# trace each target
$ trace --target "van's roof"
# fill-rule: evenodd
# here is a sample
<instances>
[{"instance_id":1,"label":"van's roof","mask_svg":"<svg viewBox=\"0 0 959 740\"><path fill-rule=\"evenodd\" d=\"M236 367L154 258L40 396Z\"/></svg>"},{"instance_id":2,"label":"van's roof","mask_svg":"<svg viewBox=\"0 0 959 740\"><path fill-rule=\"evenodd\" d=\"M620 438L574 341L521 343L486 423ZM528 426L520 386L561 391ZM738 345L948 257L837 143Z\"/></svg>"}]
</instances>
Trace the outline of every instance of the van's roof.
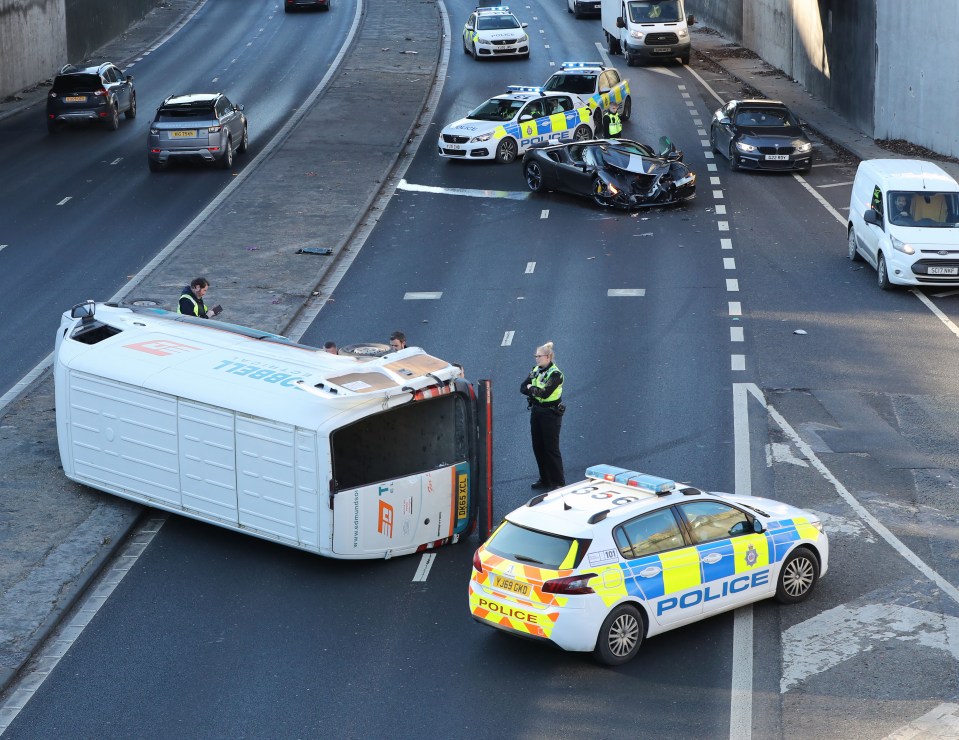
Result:
<instances>
[{"instance_id":1,"label":"van's roof","mask_svg":"<svg viewBox=\"0 0 959 740\"><path fill-rule=\"evenodd\" d=\"M959 183L935 163L916 159L876 159L861 161L860 168L871 172L879 179L884 190L921 190L959 192Z\"/></svg>"}]
</instances>

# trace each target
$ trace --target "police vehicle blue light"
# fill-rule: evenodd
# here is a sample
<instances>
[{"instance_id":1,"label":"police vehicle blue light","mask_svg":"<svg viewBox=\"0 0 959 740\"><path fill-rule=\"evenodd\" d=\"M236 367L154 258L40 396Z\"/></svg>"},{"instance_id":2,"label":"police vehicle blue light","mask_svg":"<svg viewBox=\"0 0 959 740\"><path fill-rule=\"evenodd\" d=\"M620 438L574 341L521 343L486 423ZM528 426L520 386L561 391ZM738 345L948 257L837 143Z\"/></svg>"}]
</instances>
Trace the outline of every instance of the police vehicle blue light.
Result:
<instances>
[{"instance_id":1,"label":"police vehicle blue light","mask_svg":"<svg viewBox=\"0 0 959 740\"><path fill-rule=\"evenodd\" d=\"M523 86L511 85L506 87L508 92L531 93L538 93L540 94L544 92L544 87L528 86Z\"/></svg>"},{"instance_id":2,"label":"police vehicle blue light","mask_svg":"<svg viewBox=\"0 0 959 740\"><path fill-rule=\"evenodd\" d=\"M585 70L590 69L601 69L605 66L600 62L563 62L561 65L561 70L581 69Z\"/></svg>"}]
</instances>

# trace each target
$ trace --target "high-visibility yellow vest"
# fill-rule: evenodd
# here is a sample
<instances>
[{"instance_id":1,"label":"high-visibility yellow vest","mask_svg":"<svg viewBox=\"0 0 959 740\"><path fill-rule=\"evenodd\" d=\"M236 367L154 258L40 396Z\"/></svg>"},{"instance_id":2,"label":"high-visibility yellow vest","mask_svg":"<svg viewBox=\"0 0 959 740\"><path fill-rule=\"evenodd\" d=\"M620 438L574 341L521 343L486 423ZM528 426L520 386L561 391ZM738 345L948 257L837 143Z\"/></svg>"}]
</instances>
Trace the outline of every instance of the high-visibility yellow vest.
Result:
<instances>
[{"instance_id":1,"label":"high-visibility yellow vest","mask_svg":"<svg viewBox=\"0 0 959 740\"><path fill-rule=\"evenodd\" d=\"M608 127L609 131L608 132L610 136L616 136L621 132L623 127L619 114L615 113L608 113L609 122Z\"/></svg>"},{"instance_id":2,"label":"high-visibility yellow vest","mask_svg":"<svg viewBox=\"0 0 959 740\"><path fill-rule=\"evenodd\" d=\"M534 367L531 373L532 379L530 384L534 387L541 389L545 389L550 377L553 373L560 372L555 364L551 364L548 370L544 372L538 365ZM563 383L561 382L553 392L549 396L540 398L540 397L531 396L533 401L541 404L554 402L559 400L562 394Z\"/></svg>"}]
</instances>

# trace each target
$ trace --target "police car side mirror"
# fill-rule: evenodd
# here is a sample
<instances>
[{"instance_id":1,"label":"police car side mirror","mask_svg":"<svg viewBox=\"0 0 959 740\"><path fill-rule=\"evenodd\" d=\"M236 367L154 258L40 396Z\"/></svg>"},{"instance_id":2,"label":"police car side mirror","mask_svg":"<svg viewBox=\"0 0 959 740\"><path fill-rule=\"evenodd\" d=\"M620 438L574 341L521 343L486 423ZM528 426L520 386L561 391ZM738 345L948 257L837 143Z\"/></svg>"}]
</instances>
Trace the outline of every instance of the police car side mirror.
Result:
<instances>
[{"instance_id":1,"label":"police car side mirror","mask_svg":"<svg viewBox=\"0 0 959 740\"><path fill-rule=\"evenodd\" d=\"M525 115L520 116L519 121L522 122L532 120L532 116L528 114L523 114Z\"/></svg>"},{"instance_id":2,"label":"police car side mirror","mask_svg":"<svg viewBox=\"0 0 959 740\"><path fill-rule=\"evenodd\" d=\"M528 27L528 23L523 22L521 25L522 28L526 28Z\"/></svg>"},{"instance_id":3,"label":"police car side mirror","mask_svg":"<svg viewBox=\"0 0 959 740\"><path fill-rule=\"evenodd\" d=\"M863 216L863 220L868 224L874 225L882 228L882 220L874 209L869 209L864 212Z\"/></svg>"},{"instance_id":4,"label":"police car side mirror","mask_svg":"<svg viewBox=\"0 0 959 740\"><path fill-rule=\"evenodd\" d=\"M473 26L471 24L467 23L465 27L466 30L473 30Z\"/></svg>"},{"instance_id":5,"label":"police car side mirror","mask_svg":"<svg viewBox=\"0 0 959 740\"><path fill-rule=\"evenodd\" d=\"M759 534L764 532L763 523L758 519L753 519L753 532Z\"/></svg>"}]
</instances>

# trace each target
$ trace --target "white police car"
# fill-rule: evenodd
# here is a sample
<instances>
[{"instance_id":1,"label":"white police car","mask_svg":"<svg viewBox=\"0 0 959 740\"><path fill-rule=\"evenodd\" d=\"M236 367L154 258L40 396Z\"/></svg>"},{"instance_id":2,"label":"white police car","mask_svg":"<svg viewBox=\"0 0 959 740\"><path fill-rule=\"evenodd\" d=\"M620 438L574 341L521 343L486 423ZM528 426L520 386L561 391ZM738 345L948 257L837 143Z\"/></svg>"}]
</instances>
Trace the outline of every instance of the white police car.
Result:
<instances>
[{"instance_id":1,"label":"white police car","mask_svg":"<svg viewBox=\"0 0 959 740\"><path fill-rule=\"evenodd\" d=\"M616 666L634 657L644 638L774 595L783 603L795 603L809 596L828 567L828 540L817 517L796 507L763 498L706 492L654 476L599 464L586 470L587 480L532 498L527 504L511 512L474 555L468 603L474 620L520 636L547 641L569 651L592 651L601 662Z\"/></svg>"},{"instance_id":2,"label":"white police car","mask_svg":"<svg viewBox=\"0 0 959 740\"><path fill-rule=\"evenodd\" d=\"M593 137L591 113L578 98L564 93L549 93L538 87L509 86L506 94L493 97L460 119L443 128L438 141L438 153L444 158L475 159L493 159L508 164L533 145L554 140L587 140Z\"/></svg>"},{"instance_id":3,"label":"white police car","mask_svg":"<svg viewBox=\"0 0 959 740\"><path fill-rule=\"evenodd\" d=\"M497 56L518 56L528 59L530 54L530 44L528 34L524 31L528 24L519 22L506 5L492 7L477 7L470 15L463 29L463 45L464 53L472 55L474 59Z\"/></svg>"},{"instance_id":4,"label":"white police car","mask_svg":"<svg viewBox=\"0 0 959 740\"><path fill-rule=\"evenodd\" d=\"M600 62L563 62L559 70L553 73L543 85L543 89L550 92L565 92L577 96L593 113L595 130L600 128L603 113L609 109L610 103L615 102L620 105L620 116L624 122L630 119L632 104L628 80L621 78L618 70L612 67L607 67Z\"/></svg>"}]
</instances>

